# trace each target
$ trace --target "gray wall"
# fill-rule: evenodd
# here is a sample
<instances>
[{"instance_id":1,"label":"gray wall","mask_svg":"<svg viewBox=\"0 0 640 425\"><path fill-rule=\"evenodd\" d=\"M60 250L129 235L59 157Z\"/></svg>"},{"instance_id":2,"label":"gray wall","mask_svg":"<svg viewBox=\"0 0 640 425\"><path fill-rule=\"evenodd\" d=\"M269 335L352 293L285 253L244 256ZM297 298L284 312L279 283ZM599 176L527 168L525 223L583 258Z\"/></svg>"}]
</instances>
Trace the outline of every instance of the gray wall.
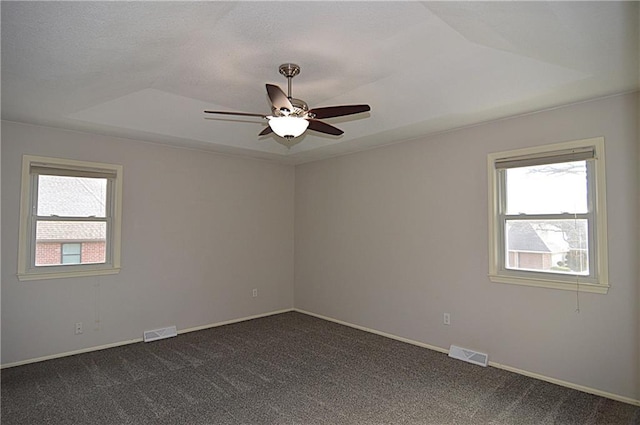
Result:
<instances>
[{"instance_id":1,"label":"gray wall","mask_svg":"<svg viewBox=\"0 0 640 425\"><path fill-rule=\"evenodd\" d=\"M293 307L444 348L455 344L487 352L491 361L634 399L640 399L639 219L638 94L621 96L484 125L294 167L31 125L2 122L2 364L139 338L144 330L174 324L184 329ZM611 291L606 296L492 283L488 281L486 154L492 152L598 136L606 137ZM18 282L16 276L20 164L23 153L124 164L123 271L115 276ZM85 334L74 336L74 323L83 321ZM442 312L451 312L452 326L442 325ZM259 288L260 297L251 299L251 288Z\"/></svg>"},{"instance_id":2,"label":"gray wall","mask_svg":"<svg viewBox=\"0 0 640 425\"><path fill-rule=\"evenodd\" d=\"M2 364L139 338L145 330L177 324L179 330L293 307L293 263L294 167L256 160L245 159L50 128L2 122ZM19 213L21 158L23 153L120 164L124 165L122 272L109 276L19 282L16 277ZM74 335L75 322L84 322L84 334ZM259 288L259 297L251 298L252 288ZM95 319L101 320L96 331Z\"/></svg>"},{"instance_id":3,"label":"gray wall","mask_svg":"<svg viewBox=\"0 0 640 425\"><path fill-rule=\"evenodd\" d=\"M477 126L382 148L296 166L295 281L295 307L300 309L443 348L454 344L488 353L491 361L622 396L640 399L639 352L640 319L638 274L639 268L638 95L620 96ZM608 211L610 288L608 295L592 294L492 283L488 279L487 153L599 136L605 136ZM443 312L451 313L451 326L443 326Z\"/></svg>"}]
</instances>

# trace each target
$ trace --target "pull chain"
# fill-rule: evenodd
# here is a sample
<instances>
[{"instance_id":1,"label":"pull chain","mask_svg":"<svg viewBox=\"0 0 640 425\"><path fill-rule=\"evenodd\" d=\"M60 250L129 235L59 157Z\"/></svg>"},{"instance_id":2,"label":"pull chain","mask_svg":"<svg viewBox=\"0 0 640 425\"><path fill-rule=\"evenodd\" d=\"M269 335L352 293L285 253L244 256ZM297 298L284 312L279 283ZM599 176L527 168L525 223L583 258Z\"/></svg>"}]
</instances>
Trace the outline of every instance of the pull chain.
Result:
<instances>
[{"instance_id":1,"label":"pull chain","mask_svg":"<svg viewBox=\"0 0 640 425\"><path fill-rule=\"evenodd\" d=\"M579 279L577 272L576 274L576 313L580 313L580 277ZM578 227L578 216L574 211L573 216L573 225L576 230ZM580 252L580 268L582 268L582 255ZM582 246L581 242L583 241L581 239L580 242L580 246ZM574 210L575 212L575 207Z\"/></svg>"},{"instance_id":2,"label":"pull chain","mask_svg":"<svg viewBox=\"0 0 640 425\"><path fill-rule=\"evenodd\" d=\"M576 307L575 311L576 313L580 313L580 309L579 290L579 280L577 277L576 282Z\"/></svg>"}]
</instances>

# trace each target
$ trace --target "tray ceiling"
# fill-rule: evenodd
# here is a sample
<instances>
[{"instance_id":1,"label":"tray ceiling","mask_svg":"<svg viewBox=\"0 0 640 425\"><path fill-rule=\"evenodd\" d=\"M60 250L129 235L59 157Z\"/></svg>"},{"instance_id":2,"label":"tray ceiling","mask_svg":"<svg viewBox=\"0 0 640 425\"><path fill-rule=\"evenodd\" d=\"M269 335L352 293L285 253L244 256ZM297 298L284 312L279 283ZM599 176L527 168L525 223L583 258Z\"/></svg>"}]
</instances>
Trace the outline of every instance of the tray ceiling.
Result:
<instances>
[{"instance_id":1,"label":"tray ceiling","mask_svg":"<svg viewBox=\"0 0 640 425\"><path fill-rule=\"evenodd\" d=\"M639 89L639 2L5 2L1 4L2 24L2 119L16 121L296 163L324 158L473 124ZM275 135L257 137L267 123L259 119L204 116L203 109L270 113L264 83L277 84L286 91L286 81L278 72L278 65L289 61L301 65L302 73L293 79L293 95L314 107L368 102L373 110L367 114L326 120L346 132L338 138L307 131L300 143L289 150L275 141Z\"/></svg>"}]
</instances>

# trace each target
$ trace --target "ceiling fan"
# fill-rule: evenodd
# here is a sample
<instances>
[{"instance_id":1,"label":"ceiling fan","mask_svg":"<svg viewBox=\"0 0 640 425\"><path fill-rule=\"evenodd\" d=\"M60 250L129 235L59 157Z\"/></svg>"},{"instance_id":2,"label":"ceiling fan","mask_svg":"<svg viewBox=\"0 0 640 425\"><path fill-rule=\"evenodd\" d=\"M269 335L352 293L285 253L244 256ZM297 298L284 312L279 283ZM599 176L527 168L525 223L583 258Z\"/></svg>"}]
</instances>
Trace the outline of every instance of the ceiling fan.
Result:
<instances>
[{"instance_id":1,"label":"ceiling fan","mask_svg":"<svg viewBox=\"0 0 640 425\"><path fill-rule=\"evenodd\" d=\"M279 72L288 79L288 91L286 95L277 85L266 84L267 93L272 106L272 115L268 115L253 113L205 110L205 113L214 114L259 117L268 120L268 126L258 136L274 133L282 138L276 141L288 147L295 145L300 140L294 141L294 139L302 135L307 129L326 134L340 136L344 131L320 120L366 112L370 110L370 106L365 104L322 107L309 109L307 103L291 96L291 85L293 77L300 73L300 68L297 64L288 63L279 66Z\"/></svg>"}]
</instances>

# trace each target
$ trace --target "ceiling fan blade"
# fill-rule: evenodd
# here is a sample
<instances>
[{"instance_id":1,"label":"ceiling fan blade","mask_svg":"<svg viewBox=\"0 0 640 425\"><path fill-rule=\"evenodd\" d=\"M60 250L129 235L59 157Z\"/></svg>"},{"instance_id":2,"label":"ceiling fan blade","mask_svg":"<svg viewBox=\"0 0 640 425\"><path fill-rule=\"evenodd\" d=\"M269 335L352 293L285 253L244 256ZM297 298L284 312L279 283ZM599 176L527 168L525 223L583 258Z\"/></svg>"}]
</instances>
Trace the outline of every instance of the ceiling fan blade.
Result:
<instances>
[{"instance_id":1,"label":"ceiling fan blade","mask_svg":"<svg viewBox=\"0 0 640 425\"><path fill-rule=\"evenodd\" d=\"M294 108L286 94L281 90L278 86L270 84L266 84L266 87L269 98L273 106L277 110L286 110L291 112Z\"/></svg>"},{"instance_id":2,"label":"ceiling fan blade","mask_svg":"<svg viewBox=\"0 0 640 425\"><path fill-rule=\"evenodd\" d=\"M322 119L330 118L366 112L371 110L370 106L365 104L360 105L346 105L340 106L322 107L312 109L307 113L312 114L313 118Z\"/></svg>"},{"instance_id":3,"label":"ceiling fan blade","mask_svg":"<svg viewBox=\"0 0 640 425\"><path fill-rule=\"evenodd\" d=\"M313 119L309 119L309 124L308 129L310 129L322 133L339 136L343 134L343 131L333 126L318 120Z\"/></svg>"},{"instance_id":4,"label":"ceiling fan blade","mask_svg":"<svg viewBox=\"0 0 640 425\"><path fill-rule=\"evenodd\" d=\"M216 111L206 110L203 112L211 114L232 115L241 116L251 116L265 118L266 120L266 115L253 113L236 112L222 111Z\"/></svg>"},{"instance_id":5,"label":"ceiling fan blade","mask_svg":"<svg viewBox=\"0 0 640 425\"><path fill-rule=\"evenodd\" d=\"M263 136L272 133L273 131L269 125L259 133L259 136Z\"/></svg>"}]
</instances>

